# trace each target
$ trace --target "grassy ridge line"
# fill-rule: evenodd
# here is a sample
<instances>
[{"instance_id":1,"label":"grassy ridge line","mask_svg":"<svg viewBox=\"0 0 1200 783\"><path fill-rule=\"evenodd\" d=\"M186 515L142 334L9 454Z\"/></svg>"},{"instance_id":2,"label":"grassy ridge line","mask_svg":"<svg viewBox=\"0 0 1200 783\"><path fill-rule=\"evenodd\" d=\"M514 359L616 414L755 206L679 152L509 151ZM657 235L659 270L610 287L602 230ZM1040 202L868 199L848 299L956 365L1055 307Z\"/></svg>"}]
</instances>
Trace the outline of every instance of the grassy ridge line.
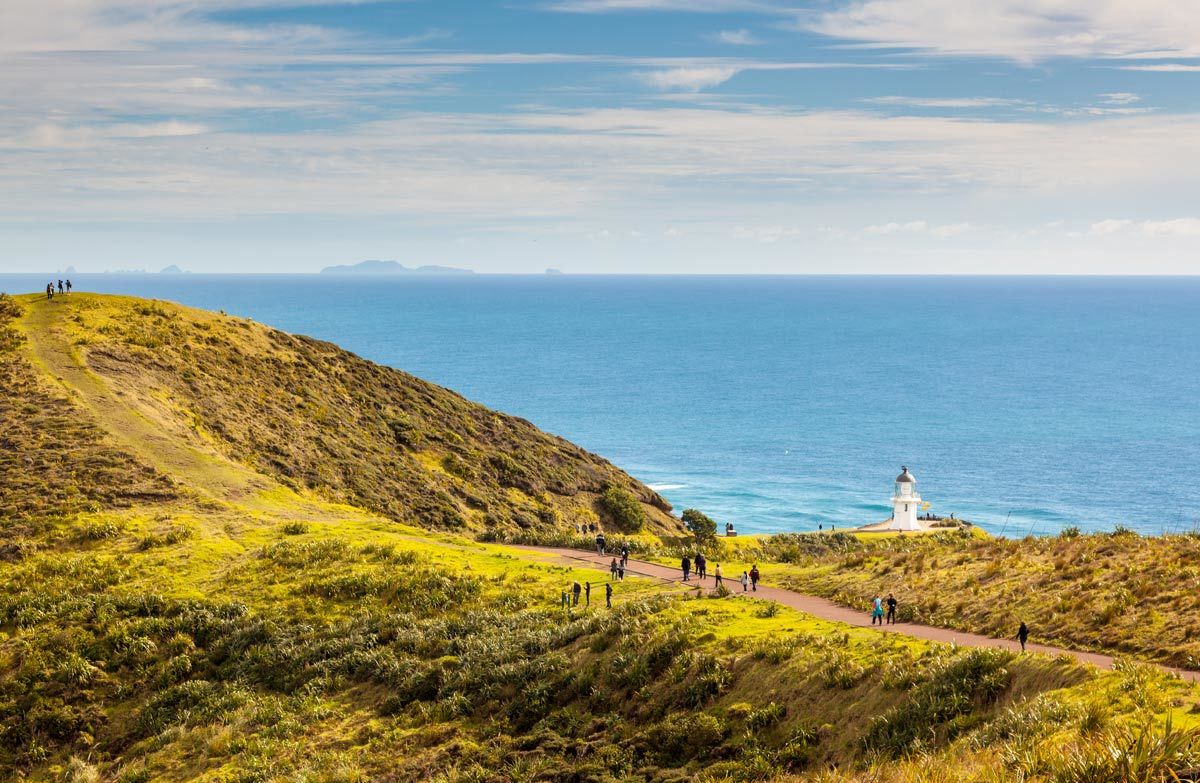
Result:
<instances>
[{"instance_id":1,"label":"grassy ridge line","mask_svg":"<svg viewBox=\"0 0 1200 783\"><path fill-rule=\"evenodd\" d=\"M680 526L661 497L605 461L522 420L485 409L449 391L397 371L367 362L330 344L273 330L251 322L163 303L119 297L78 294L49 301L27 296L29 332L36 355L56 375L70 374L71 366L59 367L76 350L89 372L73 388L104 414L106 398L85 381L97 377L119 405L111 409L114 427L133 424L119 407L133 408L142 423L171 436L161 447L212 452L301 492L372 509L399 521L502 538L523 530L573 530L576 524L600 521L609 531L679 533ZM232 492L254 476L218 474L206 480ZM138 432L137 442L159 446L148 433Z\"/></svg>"},{"instance_id":2,"label":"grassy ridge line","mask_svg":"<svg viewBox=\"0 0 1200 783\"><path fill-rule=\"evenodd\" d=\"M0 430L0 520L37 527L44 519L75 512L173 499L181 487L124 448L91 417L79 411L76 403L44 378L25 360L25 335L12 325L25 311L15 300L0 295ZM9 551L7 558L19 557L19 552Z\"/></svg>"}]
</instances>

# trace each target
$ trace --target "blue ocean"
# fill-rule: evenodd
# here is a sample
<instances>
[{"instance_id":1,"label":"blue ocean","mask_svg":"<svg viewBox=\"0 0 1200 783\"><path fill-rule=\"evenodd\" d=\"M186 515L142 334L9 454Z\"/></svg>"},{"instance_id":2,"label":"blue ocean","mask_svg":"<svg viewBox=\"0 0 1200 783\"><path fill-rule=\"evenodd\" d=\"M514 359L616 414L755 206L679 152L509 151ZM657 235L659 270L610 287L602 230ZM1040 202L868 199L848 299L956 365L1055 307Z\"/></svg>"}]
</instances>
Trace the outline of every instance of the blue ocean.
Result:
<instances>
[{"instance_id":1,"label":"blue ocean","mask_svg":"<svg viewBox=\"0 0 1200 783\"><path fill-rule=\"evenodd\" d=\"M78 276L77 288L162 298L238 315L332 341L373 360L414 373L496 408L527 418L610 459L663 493L677 508L696 507L744 532L803 531L876 522L888 516L892 481L903 464L910 467L932 512L966 518L1004 535L1053 534L1067 525L1102 531L1121 524L1150 534L1200 527L1200 278L705 277L474 276L463 278L331 278L315 276ZM45 283L41 277L0 275L0 291L34 291Z\"/></svg>"}]
</instances>

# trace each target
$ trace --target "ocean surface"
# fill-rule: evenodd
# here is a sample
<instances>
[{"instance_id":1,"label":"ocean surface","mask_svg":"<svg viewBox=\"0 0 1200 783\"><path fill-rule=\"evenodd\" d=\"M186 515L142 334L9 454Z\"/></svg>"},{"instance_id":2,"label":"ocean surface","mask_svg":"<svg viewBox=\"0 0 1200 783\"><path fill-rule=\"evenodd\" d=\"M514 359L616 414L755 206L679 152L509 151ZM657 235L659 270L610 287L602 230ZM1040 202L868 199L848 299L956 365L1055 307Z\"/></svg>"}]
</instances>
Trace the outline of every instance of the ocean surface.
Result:
<instances>
[{"instance_id":1,"label":"ocean surface","mask_svg":"<svg viewBox=\"0 0 1200 783\"><path fill-rule=\"evenodd\" d=\"M1054 533L1066 525L1101 531L1119 524L1150 533L1200 527L1200 278L710 277L475 276L468 278L345 279L310 276L75 276L77 288L160 298L227 312L338 343L370 359L412 372L488 405L518 415L603 455L662 492L677 508L696 507L744 532L801 531L869 523L888 517L893 478L907 464L932 512L966 518L1009 537ZM44 278L0 274L0 291L34 291Z\"/></svg>"}]
</instances>

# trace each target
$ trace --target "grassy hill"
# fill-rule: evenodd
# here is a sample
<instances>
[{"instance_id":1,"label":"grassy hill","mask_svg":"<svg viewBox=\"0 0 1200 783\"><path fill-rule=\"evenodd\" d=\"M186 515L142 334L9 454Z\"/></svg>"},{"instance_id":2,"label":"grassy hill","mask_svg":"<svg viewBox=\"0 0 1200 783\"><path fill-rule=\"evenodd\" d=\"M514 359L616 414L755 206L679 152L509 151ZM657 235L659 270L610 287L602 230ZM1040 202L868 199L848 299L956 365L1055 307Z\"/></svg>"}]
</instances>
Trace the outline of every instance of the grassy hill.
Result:
<instances>
[{"instance_id":1,"label":"grassy hill","mask_svg":"<svg viewBox=\"0 0 1200 783\"><path fill-rule=\"evenodd\" d=\"M118 297L78 294L45 302L29 298L33 310L24 322L37 360L53 371L78 375L79 365L91 376L71 385L86 398L98 379L122 405L135 411L147 437L178 439L191 450L215 454L291 488L376 511L400 522L501 538L523 530L574 530L575 524L598 523L610 532L678 533L682 528L663 498L606 461L517 418L492 411L413 376L366 361L331 344L274 330L252 322L165 303ZM184 472L187 483L195 483L194 461L183 459L163 472ZM106 422L109 407L84 399L95 417ZM128 445L143 450L144 438Z\"/></svg>"},{"instance_id":2,"label":"grassy hill","mask_svg":"<svg viewBox=\"0 0 1200 783\"><path fill-rule=\"evenodd\" d=\"M612 609L604 608L601 574L487 539L527 530L554 536L593 514L609 525L631 525L630 497L645 516L645 530L669 536L678 529L654 495L605 462L516 419L487 411L443 390L315 342L235 319L144 301L77 295L48 301L0 299L0 500L0 780L97 781L473 781L806 781L870 783L977 780L1088 783L1172 780L1200 764L1200 692L1158 669L1129 662L1104 673L1065 659L956 648L819 621L780 606L638 578L618 584ZM571 582L594 580L590 605L562 608L559 598Z\"/></svg>"}]
</instances>

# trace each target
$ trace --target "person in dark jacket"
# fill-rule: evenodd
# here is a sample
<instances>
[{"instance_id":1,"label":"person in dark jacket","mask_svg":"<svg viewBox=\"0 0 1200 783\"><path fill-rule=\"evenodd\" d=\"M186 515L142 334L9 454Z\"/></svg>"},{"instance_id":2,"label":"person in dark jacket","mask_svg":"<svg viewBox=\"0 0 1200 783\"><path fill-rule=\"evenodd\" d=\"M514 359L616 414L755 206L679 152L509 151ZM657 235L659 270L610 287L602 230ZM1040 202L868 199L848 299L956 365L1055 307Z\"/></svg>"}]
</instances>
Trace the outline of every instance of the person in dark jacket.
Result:
<instances>
[{"instance_id":1,"label":"person in dark jacket","mask_svg":"<svg viewBox=\"0 0 1200 783\"><path fill-rule=\"evenodd\" d=\"M757 590L757 585L760 578L760 573L757 564L754 564L749 574L753 592Z\"/></svg>"},{"instance_id":2,"label":"person in dark jacket","mask_svg":"<svg viewBox=\"0 0 1200 783\"><path fill-rule=\"evenodd\" d=\"M1029 635L1029 631L1026 623L1022 621L1020 624L1016 637L1021 646L1022 652L1025 652L1026 645Z\"/></svg>"},{"instance_id":3,"label":"person in dark jacket","mask_svg":"<svg viewBox=\"0 0 1200 783\"><path fill-rule=\"evenodd\" d=\"M707 575L707 561L703 553L698 553L695 559L695 563L697 574L700 580L705 580Z\"/></svg>"},{"instance_id":4,"label":"person in dark jacket","mask_svg":"<svg viewBox=\"0 0 1200 783\"><path fill-rule=\"evenodd\" d=\"M606 584L606 608L612 609L612 603L613 587L611 582Z\"/></svg>"},{"instance_id":5,"label":"person in dark jacket","mask_svg":"<svg viewBox=\"0 0 1200 783\"><path fill-rule=\"evenodd\" d=\"M681 568L684 582L688 581L691 568L691 560L685 555L681 561Z\"/></svg>"},{"instance_id":6,"label":"person in dark jacket","mask_svg":"<svg viewBox=\"0 0 1200 783\"><path fill-rule=\"evenodd\" d=\"M590 582L586 582L584 587L585 601L585 606L590 606L590 593L591 591Z\"/></svg>"},{"instance_id":7,"label":"person in dark jacket","mask_svg":"<svg viewBox=\"0 0 1200 783\"><path fill-rule=\"evenodd\" d=\"M573 583L572 587L573 601L573 607L578 605L581 592L581 586L577 581Z\"/></svg>"},{"instance_id":8,"label":"person in dark jacket","mask_svg":"<svg viewBox=\"0 0 1200 783\"><path fill-rule=\"evenodd\" d=\"M889 624L895 624L896 620L896 613L898 604L897 600L892 593L889 593L886 602L887 609L886 622Z\"/></svg>"}]
</instances>

